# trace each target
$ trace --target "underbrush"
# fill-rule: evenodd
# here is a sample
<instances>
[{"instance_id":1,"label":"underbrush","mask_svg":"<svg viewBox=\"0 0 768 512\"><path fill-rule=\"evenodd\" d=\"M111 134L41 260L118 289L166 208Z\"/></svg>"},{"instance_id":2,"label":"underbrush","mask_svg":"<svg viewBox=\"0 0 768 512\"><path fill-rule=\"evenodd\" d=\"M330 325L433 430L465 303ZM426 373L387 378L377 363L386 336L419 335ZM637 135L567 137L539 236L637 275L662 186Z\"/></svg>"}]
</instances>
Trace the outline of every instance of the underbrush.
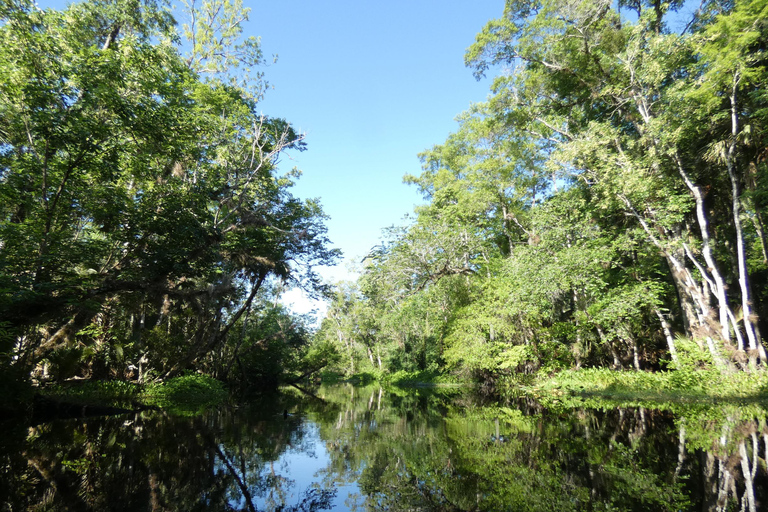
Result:
<instances>
[{"instance_id":1,"label":"underbrush","mask_svg":"<svg viewBox=\"0 0 768 512\"><path fill-rule=\"evenodd\" d=\"M414 371L412 372L401 370L393 373L381 372L362 372L346 377L340 374L331 372L324 372L321 377L323 384L350 383L357 386L363 386L377 382L383 385L390 385L406 387L419 386L436 386L459 385L465 384L452 375L438 372L424 371Z\"/></svg>"},{"instance_id":2,"label":"underbrush","mask_svg":"<svg viewBox=\"0 0 768 512\"><path fill-rule=\"evenodd\" d=\"M410 372L401 370L392 374L384 375L380 380L384 383L399 386L428 386L461 385L452 375L437 372L423 371Z\"/></svg>"},{"instance_id":3,"label":"underbrush","mask_svg":"<svg viewBox=\"0 0 768 512\"><path fill-rule=\"evenodd\" d=\"M617 371L606 369L584 369L563 371L551 377L540 378L525 389L536 395L560 396L564 394L582 396L600 396L618 399L651 400L705 400L710 399L739 400L748 399L759 400L768 399L768 372L764 371L722 373L712 369L685 369L660 372L628 371Z\"/></svg>"},{"instance_id":4,"label":"underbrush","mask_svg":"<svg viewBox=\"0 0 768 512\"><path fill-rule=\"evenodd\" d=\"M75 381L58 384L39 390L42 396L51 400L77 405L109 407L128 409L155 407L183 414L197 413L208 407L226 402L229 393L220 381L201 374L190 374L170 379L162 383L150 383L142 385L133 382L117 381Z\"/></svg>"},{"instance_id":5,"label":"underbrush","mask_svg":"<svg viewBox=\"0 0 768 512\"><path fill-rule=\"evenodd\" d=\"M669 362L669 370L656 372L628 370L617 371L604 368L595 368L576 370L563 370L553 374L540 372L531 383L518 387L524 391L549 400L565 397L597 398L615 400L668 402L681 401L723 401L768 400L768 369L754 368L744 372L733 367L719 368L708 351L692 340L679 336L676 342L678 350L675 362Z\"/></svg>"},{"instance_id":6,"label":"underbrush","mask_svg":"<svg viewBox=\"0 0 768 512\"><path fill-rule=\"evenodd\" d=\"M142 394L142 401L148 405L171 410L178 413L194 413L211 406L220 404L226 401L228 397L228 393L223 383L211 377L200 374L190 374L171 379L163 383L147 385Z\"/></svg>"},{"instance_id":7,"label":"underbrush","mask_svg":"<svg viewBox=\"0 0 768 512\"><path fill-rule=\"evenodd\" d=\"M48 399L79 405L94 405L124 408L130 408L136 405L142 392L142 386L136 383L120 381L92 381L73 381L61 383L41 389L40 394Z\"/></svg>"}]
</instances>

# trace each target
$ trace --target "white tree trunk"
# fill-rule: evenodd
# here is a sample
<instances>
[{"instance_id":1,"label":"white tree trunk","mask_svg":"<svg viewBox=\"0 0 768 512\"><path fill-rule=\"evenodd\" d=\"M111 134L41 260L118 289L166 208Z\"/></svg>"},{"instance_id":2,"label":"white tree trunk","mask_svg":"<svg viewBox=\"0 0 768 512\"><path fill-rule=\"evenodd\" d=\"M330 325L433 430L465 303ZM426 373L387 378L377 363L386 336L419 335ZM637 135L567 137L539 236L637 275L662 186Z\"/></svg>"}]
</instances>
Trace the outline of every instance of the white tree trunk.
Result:
<instances>
[{"instance_id":1,"label":"white tree trunk","mask_svg":"<svg viewBox=\"0 0 768 512\"><path fill-rule=\"evenodd\" d=\"M736 146L739 129L739 121L737 109L737 98L736 93L739 81L739 74L735 73L732 91L730 96L731 110L731 138L726 159L726 165L731 183L732 195L732 209L734 226L736 231L737 255L739 278L739 284L741 293L744 330L747 336L750 352L750 361L754 362L755 354L762 345L760 341L756 315L752 312L752 305L751 294L742 227L740 216L740 189L735 160ZM764 361L765 355L764 348L760 354L760 359Z\"/></svg>"}]
</instances>

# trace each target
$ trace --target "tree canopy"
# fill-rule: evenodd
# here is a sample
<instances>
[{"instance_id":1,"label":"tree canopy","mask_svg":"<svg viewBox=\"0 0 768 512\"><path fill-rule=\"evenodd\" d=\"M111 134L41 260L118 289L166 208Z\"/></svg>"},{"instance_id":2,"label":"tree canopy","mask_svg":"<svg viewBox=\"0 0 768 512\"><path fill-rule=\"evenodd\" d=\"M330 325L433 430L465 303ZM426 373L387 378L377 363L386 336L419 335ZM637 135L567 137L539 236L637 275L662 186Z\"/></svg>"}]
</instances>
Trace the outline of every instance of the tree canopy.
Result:
<instances>
[{"instance_id":1,"label":"tree canopy","mask_svg":"<svg viewBox=\"0 0 768 512\"><path fill-rule=\"evenodd\" d=\"M40 9L30 0L13 0L0 7L0 214L0 300L2 366L25 374L56 369L61 372L123 372L128 365L160 378L203 366L214 373L230 363L216 359L233 337L236 324L243 331L257 295L266 283L276 280L301 286L312 293L324 292L314 266L335 262L339 252L328 247L324 214L318 200L299 200L289 191L300 171L280 175L277 165L282 153L305 150L304 138L285 120L260 114L257 107L263 84L261 75L247 69L263 62L258 40L242 37L242 23L249 17L241 2L210 0L185 2L183 15L192 21L179 30L168 3L154 0L110 0L76 3L62 11Z\"/></svg>"}]
</instances>

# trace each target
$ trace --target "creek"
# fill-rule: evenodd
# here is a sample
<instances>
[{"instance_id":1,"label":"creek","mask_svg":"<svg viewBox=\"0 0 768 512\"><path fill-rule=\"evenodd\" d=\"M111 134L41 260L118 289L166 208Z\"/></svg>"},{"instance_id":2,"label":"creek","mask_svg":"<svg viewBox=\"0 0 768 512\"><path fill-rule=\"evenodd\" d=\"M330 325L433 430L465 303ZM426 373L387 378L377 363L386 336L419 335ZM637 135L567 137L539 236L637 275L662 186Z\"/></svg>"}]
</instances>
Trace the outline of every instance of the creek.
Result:
<instances>
[{"instance_id":1,"label":"creek","mask_svg":"<svg viewBox=\"0 0 768 512\"><path fill-rule=\"evenodd\" d=\"M645 510L768 511L768 433L766 409L761 404L699 404L652 408L599 405L543 405L530 398L487 403L466 389L406 389L338 385L321 387L308 394L290 388L253 403L186 416L155 411L92 418L59 420L34 425L4 422L0 426L0 511L43 510L239 510L256 511L385 510L507 511Z\"/></svg>"}]
</instances>

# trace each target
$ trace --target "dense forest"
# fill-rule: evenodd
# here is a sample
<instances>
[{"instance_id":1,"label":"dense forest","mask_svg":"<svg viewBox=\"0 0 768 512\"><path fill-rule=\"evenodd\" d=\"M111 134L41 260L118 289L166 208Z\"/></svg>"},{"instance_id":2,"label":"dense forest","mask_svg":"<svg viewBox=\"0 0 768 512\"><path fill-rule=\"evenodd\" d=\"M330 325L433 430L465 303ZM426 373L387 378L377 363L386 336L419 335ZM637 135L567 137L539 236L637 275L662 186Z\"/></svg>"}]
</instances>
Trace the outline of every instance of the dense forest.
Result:
<instances>
[{"instance_id":1,"label":"dense forest","mask_svg":"<svg viewBox=\"0 0 768 512\"><path fill-rule=\"evenodd\" d=\"M504 376L589 367L646 370L694 367L730 373L764 366L767 361L761 334L768 329L766 210L768 199L768 7L766 0L704 1L698 6L680 1L640 0L601 1L507 0L503 15L485 25L464 58L477 77L495 74L489 98L460 115L458 130L443 143L422 153L423 173L404 177L424 195L425 202L405 226L392 228L363 262L359 280L340 286L317 338L336 345L342 356L338 367L347 372L448 371L476 379L494 380Z\"/></svg>"},{"instance_id":2,"label":"dense forest","mask_svg":"<svg viewBox=\"0 0 768 512\"><path fill-rule=\"evenodd\" d=\"M314 294L324 293L315 266L333 263L339 255L326 238L325 217L318 200L299 200L289 190L300 172L278 173L278 160L287 151L305 149L303 138L285 119L261 115L257 107L266 86L263 76L251 69L264 63L258 39L242 33L249 12L239 0L186 0L181 8L186 25L175 22L167 2L151 0L98 0L74 3L64 11L42 10L32 0L11 0L0 5L0 295L0 373L5 384L73 378L165 379L193 369L226 381L247 381L250 374L271 382L283 371L307 364L308 320L288 312L275 298L285 286L300 286Z\"/></svg>"},{"instance_id":3,"label":"dense forest","mask_svg":"<svg viewBox=\"0 0 768 512\"><path fill-rule=\"evenodd\" d=\"M290 190L300 171L280 172L280 156L305 149L304 138L286 120L258 113L267 84L258 68L266 62L257 39L242 32L249 13L240 0L184 0L176 12L163 0L95 0L73 4L65 10L40 9L32 0L8 0L0 6L0 370L3 385L82 378L160 381L194 370L244 388L295 381L325 367L348 375L423 372L483 381L572 368L638 369L709 368L724 373L752 371L768 363L761 335L768 319L768 0L650 1L507 0L502 16L486 24L464 57L477 78L494 74L490 96L461 115L457 132L421 155L423 173L405 177L426 199L404 226L387 228L382 244L370 250L357 281L324 285L315 268L335 263L341 254L330 247L319 199L297 199ZM333 301L319 327L280 304L280 293L292 285Z\"/></svg>"}]
</instances>

